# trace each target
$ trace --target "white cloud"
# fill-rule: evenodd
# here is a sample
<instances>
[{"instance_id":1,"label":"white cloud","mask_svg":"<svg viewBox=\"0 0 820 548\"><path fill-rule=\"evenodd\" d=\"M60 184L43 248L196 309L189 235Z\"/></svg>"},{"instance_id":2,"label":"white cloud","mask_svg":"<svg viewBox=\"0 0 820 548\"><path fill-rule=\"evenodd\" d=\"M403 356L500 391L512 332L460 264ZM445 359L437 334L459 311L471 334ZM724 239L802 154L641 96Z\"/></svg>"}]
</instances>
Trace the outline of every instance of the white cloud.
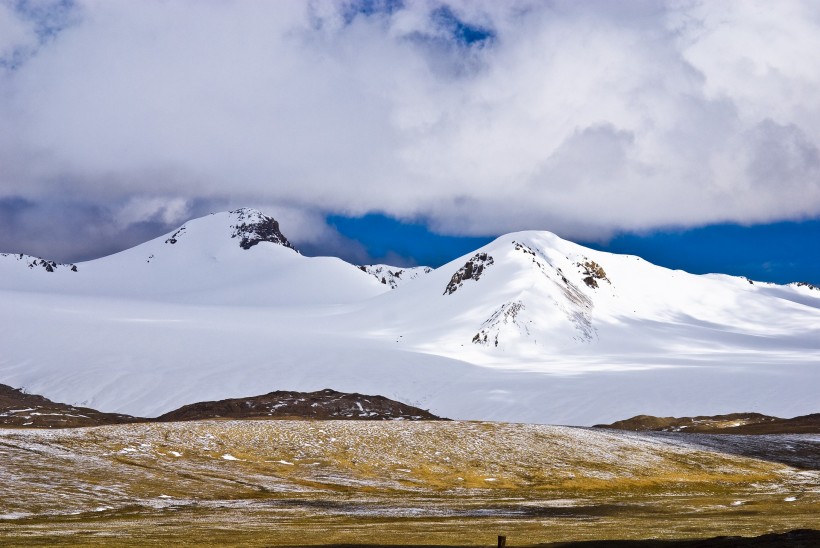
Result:
<instances>
[{"instance_id":1,"label":"white cloud","mask_svg":"<svg viewBox=\"0 0 820 548\"><path fill-rule=\"evenodd\" d=\"M134 196L118 209L114 218L115 222L123 229L135 223L158 222L164 224L180 224L189 219L191 212L187 199L179 198Z\"/></svg>"},{"instance_id":2,"label":"white cloud","mask_svg":"<svg viewBox=\"0 0 820 548\"><path fill-rule=\"evenodd\" d=\"M128 223L145 218L165 222L180 215L191 200L258 206L269 204L287 211L305 242L325 233L327 228L307 229L302 221L330 212L355 215L375 210L399 217L428 219L436 230L488 235L523 228L549 229L569 237L602 238L616 231L728 221L750 223L820 215L820 103L816 100L820 79L820 8L813 2L641 2L615 5L609 2L451 2L448 13L493 35L486 41L466 45L436 0L412 2L398 10L356 15L355 2L200 2L117 2L86 0L63 14L66 28L40 39L36 51L14 69L0 65L0 196L37 201L56 193L110 208ZM32 46L32 18L0 2L0 52Z\"/></svg>"}]
</instances>

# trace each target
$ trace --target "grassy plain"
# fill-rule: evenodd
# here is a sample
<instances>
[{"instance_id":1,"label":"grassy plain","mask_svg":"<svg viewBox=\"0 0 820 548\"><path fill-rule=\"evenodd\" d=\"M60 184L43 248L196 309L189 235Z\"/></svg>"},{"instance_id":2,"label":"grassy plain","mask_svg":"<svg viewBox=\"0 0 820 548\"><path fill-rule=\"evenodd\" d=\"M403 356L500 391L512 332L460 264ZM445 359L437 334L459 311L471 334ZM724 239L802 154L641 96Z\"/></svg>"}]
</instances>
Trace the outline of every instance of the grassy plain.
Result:
<instances>
[{"instance_id":1,"label":"grassy plain","mask_svg":"<svg viewBox=\"0 0 820 548\"><path fill-rule=\"evenodd\" d=\"M262 546L346 543L494 545L497 534L508 536L508 546L570 540L707 537L721 535L754 535L800 528L817 528L820 511L820 471L809 466L802 469L697 445L684 436L648 436L619 432L537 425L465 422L202 421L189 423L137 424L61 430L0 430L0 544L20 545L152 546L183 544L209 546ZM820 449L820 438L807 438L801 450Z\"/></svg>"}]
</instances>

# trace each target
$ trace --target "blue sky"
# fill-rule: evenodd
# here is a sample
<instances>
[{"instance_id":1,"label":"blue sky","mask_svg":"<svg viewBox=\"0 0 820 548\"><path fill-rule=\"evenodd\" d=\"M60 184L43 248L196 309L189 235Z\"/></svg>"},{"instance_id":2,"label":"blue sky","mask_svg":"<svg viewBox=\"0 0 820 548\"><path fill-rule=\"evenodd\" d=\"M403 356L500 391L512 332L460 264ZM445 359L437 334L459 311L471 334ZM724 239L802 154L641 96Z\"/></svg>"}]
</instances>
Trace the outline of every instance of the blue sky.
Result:
<instances>
[{"instance_id":1,"label":"blue sky","mask_svg":"<svg viewBox=\"0 0 820 548\"><path fill-rule=\"evenodd\" d=\"M488 243L495 238L489 237L471 237L442 235L433 233L422 223L413 223L401 222L379 214L369 214L359 218L332 216L328 218L329 224L345 237L360 243L364 246L369 256L376 260L381 259L402 265L415 266L421 265L437 267Z\"/></svg>"},{"instance_id":2,"label":"blue sky","mask_svg":"<svg viewBox=\"0 0 820 548\"><path fill-rule=\"evenodd\" d=\"M732 224L719 224L688 230L660 230L642 234L625 234L617 236L603 243L582 241L577 242L594 249L615 253L637 255L653 263L673 269L679 269L698 274L721 273L747 277L754 280L782 283L802 281L820 286L820 220L797 222L785 222L744 227ZM407 265L425 265L437 267L492 241L494 237L460 237L439 235L429 231L422 223L403 223L376 213L358 218L332 216L328 220L343 236L362 243L371 257L382 258L386 257Z\"/></svg>"},{"instance_id":3,"label":"blue sky","mask_svg":"<svg viewBox=\"0 0 820 548\"><path fill-rule=\"evenodd\" d=\"M674 2L435 0L415 2L392 0L101 2L86 0L0 0L0 251L23 252L68 261L93 258L137 244L208 212L251 206L279 218L288 237L308 253L338 255L354 262L442 263L497 235L519 230L548 230L574 241L640 255L659 264L698 272L721 271L760 279L820 281L815 257L820 209L820 4L812 1Z\"/></svg>"},{"instance_id":4,"label":"blue sky","mask_svg":"<svg viewBox=\"0 0 820 548\"><path fill-rule=\"evenodd\" d=\"M621 235L604 244L586 243L589 247L612 252L638 255L656 264L699 274L710 273L722 273L748 277L754 280L784 283L803 281L820 286L820 220L798 222L784 222L751 226L742 226L730 224L718 224L700 228L680 231L657 231L644 235Z\"/></svg>"}]
</instances>

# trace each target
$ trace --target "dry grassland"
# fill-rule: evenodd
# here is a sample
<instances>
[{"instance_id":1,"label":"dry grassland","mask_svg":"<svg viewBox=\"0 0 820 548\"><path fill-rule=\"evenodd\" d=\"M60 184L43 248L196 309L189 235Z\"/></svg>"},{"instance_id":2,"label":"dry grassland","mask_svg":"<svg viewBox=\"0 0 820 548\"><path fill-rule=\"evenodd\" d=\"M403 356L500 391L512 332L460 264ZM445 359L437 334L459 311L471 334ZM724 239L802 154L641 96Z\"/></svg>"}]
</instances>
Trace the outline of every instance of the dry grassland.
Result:
<instances>
[{"instance_id":1,"label":"dry grassland","mask_svg":"<svg viewBox=\"0 0 820 548\"><path fill-rule=\"evenodd\" d=\"M820 511L820 472L698 447L683 437L658 437L576 428L535 425L462 422L407 422L203 421L190 423L136 424L65 430L0 430L0 544L26 545L151 546L182 544L250 546L349 543L493 545L497 534L506 534L510 545L556 541L613 538L685 538L724 535L752 535L818 526ZM803 448L820 448L816 435Z\"/></svg>"}]
</instances>

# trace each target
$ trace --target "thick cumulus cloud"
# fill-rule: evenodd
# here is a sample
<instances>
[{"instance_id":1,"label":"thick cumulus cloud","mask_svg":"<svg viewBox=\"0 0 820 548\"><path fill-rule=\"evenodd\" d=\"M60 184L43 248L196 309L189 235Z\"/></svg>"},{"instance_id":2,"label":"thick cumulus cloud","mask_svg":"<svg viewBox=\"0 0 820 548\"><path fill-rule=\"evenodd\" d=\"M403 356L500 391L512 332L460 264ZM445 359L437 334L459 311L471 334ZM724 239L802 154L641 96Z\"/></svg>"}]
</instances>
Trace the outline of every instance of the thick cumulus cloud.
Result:
<instances>
[{"instance_id":1,"label":"thick cumulus cloud","mask_svg":"<svg viewBox=\"0 0 820 548\"><path fill-rule=\"evenodd\" d=\"M93 223L110 239L135 227L168 227L209 207L256 205L290 220L293 238L314 246L320 237L343 244L321 220L326 213L358 215L374 211L405 219L422 219L438 232L486 236L524 228L549 229L571 238L604 238L616 232L726 222L753 223L820 216L820 63L820 4L808 1L647 2L313 1L245 2L233 1L110 2L106 0L0 1L0 205L5 234L21 234L20 225L65 215Z\"/></svg>"}]
</instances>

